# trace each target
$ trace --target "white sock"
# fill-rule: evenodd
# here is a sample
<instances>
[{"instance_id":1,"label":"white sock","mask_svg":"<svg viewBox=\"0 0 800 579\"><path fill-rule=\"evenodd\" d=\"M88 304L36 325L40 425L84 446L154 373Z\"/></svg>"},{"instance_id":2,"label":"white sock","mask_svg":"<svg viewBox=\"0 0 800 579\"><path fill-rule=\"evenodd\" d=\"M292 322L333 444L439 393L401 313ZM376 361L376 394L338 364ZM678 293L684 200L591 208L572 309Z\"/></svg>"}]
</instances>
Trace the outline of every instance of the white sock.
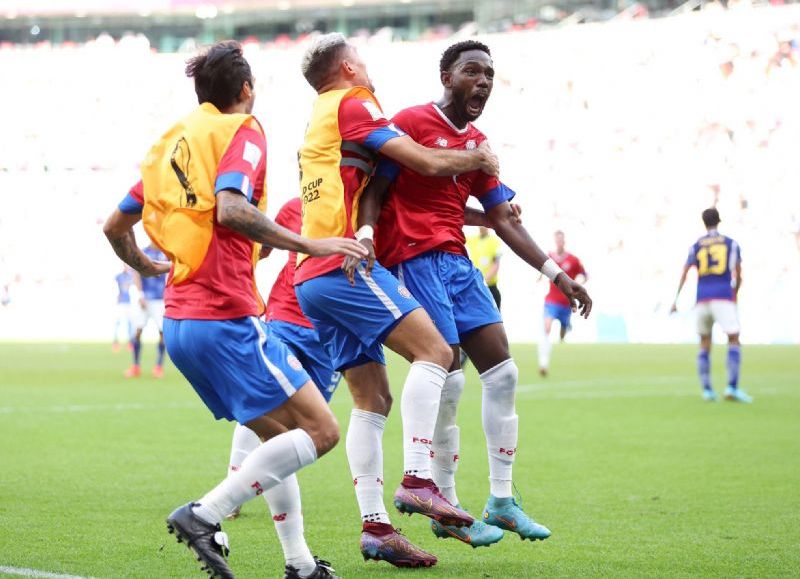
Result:
<instances>
[{"instance_id":1,"label":"white sock","mask_svg":"<svg viewBox=\"0 0 800 579\"><path fill-rule=\"evenodd\" d=\"M482 386L482 421L487 444L489 464L490 491L493 496L500 498L512 496L512 468L517 449L518 433L518 417L515 411L515 391L518 378L518 369L512 358L508 359L480 375Z\"/></svg>"},{"instance_id":2,"label":"white sock","mask_svg":"<svg viewBox=\"0 0 800 579\"><path fill-rule=\"evenodd\" d=\"M383 499L383 463L382 438L387 418L383 415L363 410L353 409L346 437L346 450L358 502L363 522L377 522L389 524L390 522Z\"/></svg>"},{"instance_id":3,"label":"white sock","mask_svg":"<svg viewBox=\"0 0 800 579\"><path fill-rule=\"evenodd\" d=\"M316 564L304 536L304 529L299 486L296 475L292 474L281 483L265 491L263 495L270 509L276 530L283 549L286 564L294 567L302 577L309 575L316 569Z\"/></svg>"},{"instance_id":4,"label":"white sock","mask_svg":"<svg viewBox=\"0 0 800 579\"><path fill-rule=\"evenodd\" d=\"M543 327L542 332L538 346L538 351L539 367L545 369L549 368L549 364L552 346L549 335Z\"/></svg>"},{"instance_id":5,"label":"white sock","mask_svg":"<svg viewBox=\"0 0 800 579\"><path fill-rule=\"evenodd\" d=\"M455 487L455 474L458 466L460 435L459 428L456 423L457 408L465 383L465 377L462 369L449 373L443 387L438 416L434 433L432 448L433 452L432 469L433 479L440 491L451 504L455 505L459 503Z\"/></svg>"},{"instance_id":6,"label":"white sock","mask_svg":"<svg viewBox=\"0 0 800 579\"><path fill-rule=\"evenodd\" d=\"M424 479L431 479L431 446L443 387L448 372L442 367L434 363L417 361L411 364L401 397L401 415L403 427L404 447L404 473Z\"/></svg>"},{"instance_id":7,"label":"white sock","mask_svg":"<svg viewBox=\"0 0 800 579\"><path fill-rule=\"evenodd\" d=\"M302 468L313 463L317 457L313 441L305 430L295 429L279 435L263 443L248 455L237 472L232 473L197 502L193 512L208 523L215 524L221 522L233 509L278 484L284 479Z\"/></svg>"},{"instance_id":8,"label":"white sock","mask_svg":"<svg viewBox=\"0 0 800 579\"><path fill-rule=\"evenodd\" d=\"M233 433L232 440L229 466L228 468L229 472L234 472L238 471L242 463L247 456L261 444L261 441L257 434L247 427L237 423Z\"/></svg>"}]
</instances>

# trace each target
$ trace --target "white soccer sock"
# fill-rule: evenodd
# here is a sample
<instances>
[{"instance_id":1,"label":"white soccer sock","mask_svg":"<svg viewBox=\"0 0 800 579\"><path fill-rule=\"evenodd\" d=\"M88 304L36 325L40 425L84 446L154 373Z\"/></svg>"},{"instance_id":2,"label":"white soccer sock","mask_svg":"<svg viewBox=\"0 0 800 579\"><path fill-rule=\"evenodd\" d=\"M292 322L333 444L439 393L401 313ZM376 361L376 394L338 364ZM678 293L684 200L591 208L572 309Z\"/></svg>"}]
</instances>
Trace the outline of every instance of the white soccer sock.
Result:
<instances>
[{"instance_id":1,"label":"white soccer sock","mask_svg":"<svg viewBox=\"0 0 800 579\"><path fill-rule=\"evenodd\" d=\"M383 498L383 463L382 438L387 418L383 415L363 410L353 409L346 437L346 450L358 502L363 522L377 522L389 524L390 522Z\"/></svg>"},{"instance_id":2,"label":"white soccer sock","mask_svg":"<svg viewBox=\"0 0 800 579\"><path fill-rule=\"evenodd\" d=\"M304 529L299 486L296 475L292 474L281 483L267 490L263 494L271 512L277 534L281 543L286 563L294 567L302 577L309 575L316 569L316 564L304 536Z\"/></svg>"},{"instance_id":3,"label":"white soccer sock","mask_svg":"<svg viewBox=\"0 0 800 579\"><path fill-rule=\"evenodd\" d=\"M443 387L448 372L442 367L434 363L417 361L411 364L401 397L401 415L403 427L404 447L404 470L406 474L425 479L431 479L431 446Z\"/></svg>"},{"instance_id":4,"label":"white soccer sock","mask_svg":"<svg viewBox=\"0 0 800 579\"><path fill-rule=\"evenodd\" d=\"M516 454L518 437L518 417L515 411L515 390L518 378L518 369L512 358L508 359L480 375L483 388L482 397L482 421L487 444L489 464L490 491L493 496L500 498L512 496L512 466Z\"/></svg>"},{"instance_id":5,"label":"white soccer sock","mask_svg":"<svg viewBox=\"0 0 800 579\"><path fill-rule=\"evenodd\" d=\"M230 473L238 471L242 463L247 456L261 444L261 441L257 434L247 427L237 423L232 438L230 460L228 469Z\"/></svg>"},{"instance_id":6,"label":"white soccer sock","mask_svg":"<svg viewBox=\"0 0 800 579\"><path fill-rule=\"evenodd\" d=\"M458 504L458 499L455 487L455 474L458 466L460 435L459 428L456 424L457 412L457 407L465 385L465 377L462 370L457 370L448 374L443 387L438 416L434 433L432 448L433 452L432 469L433 480L447 500L454 505Z\"/></svg>"},{"instance_id":7,"label":"white soccer sock","mask_svg":"<svg viewBox=\"0 0 800 579\"><path fill-rule=\"evenodd\" d=\"M549 334L543 327L538 347L538 351L539 367L545 369L549 368L549 364L552 347Z\"/></svg>"},{"instance_id":8,"label":"white soccer sock","mask_svg":"<svg viewBox=\"0 0 800 579\"><path fill-rule=\"evenodd\" d=\"M295 429L279 435L265 442L248 455L237 472L232 473L203 497L197 501L198 505L194 507L195 514L208 523L215 524L220 522L236 507L278 484L284 479L305 466L312 464L317 458L314 442L305 430Z\"/></svg>"}]
</instances>

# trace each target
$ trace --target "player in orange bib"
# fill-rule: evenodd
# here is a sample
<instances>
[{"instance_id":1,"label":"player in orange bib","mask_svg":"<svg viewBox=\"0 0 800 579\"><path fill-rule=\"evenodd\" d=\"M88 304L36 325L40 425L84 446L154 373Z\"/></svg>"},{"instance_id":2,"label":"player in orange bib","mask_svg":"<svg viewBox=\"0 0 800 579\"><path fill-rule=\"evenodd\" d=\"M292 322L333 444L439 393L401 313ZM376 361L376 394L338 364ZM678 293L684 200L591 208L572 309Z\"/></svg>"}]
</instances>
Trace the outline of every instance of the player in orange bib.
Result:
<instances>
[{"instance_id":1,"label":"player in orange bib","mask_svg":"<svg viewBox=\"0 0 800 579\"><path fill-rule=\"evenodd\" d=\"M341 270L344 257L316 258L299 254L294 286L300 305L317 330L337 370L342 371L355 401L347 434L347 453L362 518L361 552L365 558L384 560L398 566L431 566L438 559L414 546L392 528L383 500L382 435L392 401L385 366L382 343L412 362L401 397L405 475L395 495L395 505L403 512L420 513L449 525L471 525L474 519L445 499L431 479L431 445L442 389L453 354L425 311L395 277L377 263L370 272L362 262L348 279ZM498 171L496 158L486 145L467 152L422 147L387 120L373 92L364 61L341 34L322 35L306 53L302 67L305 78L318 94L300 154L303 213L302 235L314 239L336 235L370 240L373 228L356 229L360 196L372 171L378 152L427 175L448 176L479 169L495 175Z\"/></svg>"}]
</instances>

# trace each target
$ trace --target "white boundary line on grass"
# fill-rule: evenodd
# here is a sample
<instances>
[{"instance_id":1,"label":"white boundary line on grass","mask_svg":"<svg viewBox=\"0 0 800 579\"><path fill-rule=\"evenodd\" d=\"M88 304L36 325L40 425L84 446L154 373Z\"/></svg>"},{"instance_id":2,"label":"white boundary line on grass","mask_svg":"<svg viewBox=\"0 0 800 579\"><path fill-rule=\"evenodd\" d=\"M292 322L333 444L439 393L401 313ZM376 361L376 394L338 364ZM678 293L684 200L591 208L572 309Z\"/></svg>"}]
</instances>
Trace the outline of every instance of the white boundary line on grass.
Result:
<instances>
[{"instance_id":1,"label":"white boundary line on grass","mask_svg":"<svg viewBox=\"0 0 800 579\"><path fill-rule=\"evenodd\" d=\"M25 413L61 413L94 412L123 411L175 409L189 409L202 408L197 402L177 402L173 403L156 404L134 403L100 404L63 405L45 406L36 407L34 406L6 407L0 407L0 415L4 414Z\"/></svg>"},{"instance_id":2,"label":"white boundary line on grass","mask_svg":"<svg viewBox=\"0 0 800 579\"><path fill-rule=\"evenodd\" d=\"M91 579L93 578L80 576L47 572L34 569L5 566L0 566L0 574L5 574L51 579Z\"/></svg>"}]
</instances>

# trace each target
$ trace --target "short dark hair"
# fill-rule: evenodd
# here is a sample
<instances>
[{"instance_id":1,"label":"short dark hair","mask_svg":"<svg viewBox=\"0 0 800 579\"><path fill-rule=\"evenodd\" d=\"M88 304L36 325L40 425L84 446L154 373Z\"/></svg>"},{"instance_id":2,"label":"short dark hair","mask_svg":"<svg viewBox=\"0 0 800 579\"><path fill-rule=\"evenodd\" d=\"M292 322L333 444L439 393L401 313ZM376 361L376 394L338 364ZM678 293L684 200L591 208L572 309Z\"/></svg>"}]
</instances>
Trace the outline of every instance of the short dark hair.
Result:
<instances>
[{"instance_id":1,"label":"short dark hair","mask_svg":"<svg viewBox=\"0 0 800 579\"><path fill-rule=\"evenodd\" d=\"M346 39L341 33L331 33L319 36L304 54L301 69L304 76L309 84L318 91L330 81L341 58L343 51L349 46Z\"/></svg>"},{"instance_id":2,"label":"short dark hair","mask_svg":"<svg viewBox=\"0 0 800 579\"><path fill-rule=\"evenodd\" d=\"M200 104L208 102L221 110L229 107L237 102L244 83L249 82L252 87L253 79L251 69L249 64L243 55L242 48L238 42L230 40L215 43L197 55L187 61L185 72L187 77L194 78L195 90Z\"/></svg>"},{"instance_id":3,"label":"short dark hair","mask_svg":"<svg viewBox=\"0 0 800 579\"><path fill-rule=\"evenodd\" d=\"M706 227L714 227L720 223L721 221L718 210L715 208L710 208L702 211L702 218L703 222Z\"/></svg>"},{"instance_id":4,"label":"short dark hair","mask_svg":"<svg viewBox=\"0 0 800 579\"><path fill-rule=\"evenodd\" d=\"M473 50L480 50L491 56L490 50L488 46L476 40L465 40L452 45L445 50L440 60L440 72L444 72L449 71L451 67L456 61L462 52Z\"/></svg>"}]
</instances>

